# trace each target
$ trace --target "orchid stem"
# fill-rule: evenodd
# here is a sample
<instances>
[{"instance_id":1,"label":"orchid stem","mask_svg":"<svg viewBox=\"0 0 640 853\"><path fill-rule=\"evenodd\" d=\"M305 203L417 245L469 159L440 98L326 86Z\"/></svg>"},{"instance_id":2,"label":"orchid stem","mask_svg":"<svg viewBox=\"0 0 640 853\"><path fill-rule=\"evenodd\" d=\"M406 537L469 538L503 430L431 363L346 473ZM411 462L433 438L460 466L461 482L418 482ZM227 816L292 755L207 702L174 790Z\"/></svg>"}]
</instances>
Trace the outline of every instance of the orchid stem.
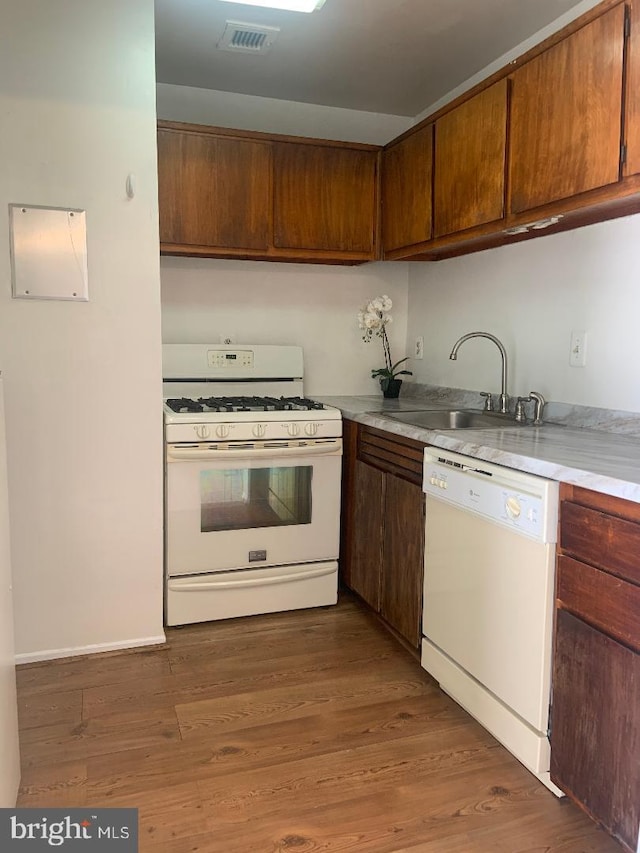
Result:
<instances>
[{"instance_id":1,"label":"orchid stem","mask_svg":"<svg viewBox=\"0 0 640 853\"><path fill-rule=\"evenodd\" d=\"M383 324L382 331L382 336L383 348L387 370L388 369L391 373L392 365L390 353L390 348L388 338L386 332L386 328Z\"/></svg>"}]
</instances>

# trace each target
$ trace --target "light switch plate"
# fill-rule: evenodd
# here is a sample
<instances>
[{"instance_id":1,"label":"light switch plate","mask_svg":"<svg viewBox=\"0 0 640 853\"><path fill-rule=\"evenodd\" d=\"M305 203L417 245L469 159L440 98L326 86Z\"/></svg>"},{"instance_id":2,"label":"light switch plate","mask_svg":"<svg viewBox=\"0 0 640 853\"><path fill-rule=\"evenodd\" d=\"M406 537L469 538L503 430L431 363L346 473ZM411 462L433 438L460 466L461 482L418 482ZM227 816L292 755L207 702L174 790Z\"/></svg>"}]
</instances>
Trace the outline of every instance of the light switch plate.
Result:
<instances>
[{"instance_id":1,"label":"light switch plate","mask_svg":"<svg viewBox=\"0 0 640 853\"><path fill-rule=\"evenodd\" d=\"M575 330L571 332L570 355L570 365L573 367L586 367L586 353L587 333L583 330Z\"/></svg>"}]
</instances>

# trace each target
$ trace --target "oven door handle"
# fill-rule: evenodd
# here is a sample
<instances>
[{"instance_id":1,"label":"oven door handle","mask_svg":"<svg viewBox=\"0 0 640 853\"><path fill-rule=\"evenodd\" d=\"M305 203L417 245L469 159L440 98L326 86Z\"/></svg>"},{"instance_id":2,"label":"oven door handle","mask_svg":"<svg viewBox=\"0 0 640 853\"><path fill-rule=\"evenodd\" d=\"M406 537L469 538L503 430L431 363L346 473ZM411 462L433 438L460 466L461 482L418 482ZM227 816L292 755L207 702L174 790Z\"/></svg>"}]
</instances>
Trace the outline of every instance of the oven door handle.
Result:
<instances>
[{"instance_id":1,"label":"oven door handle","mask_svg":"<svg viewBox=\"0 0 640 853\"><path fill-rule=\"evenodd\" d=\"M265 576L257 578L236 578L229 580L197 581L191 580L168 580L168 590L179 592L199 592L205 590L214 590L255 587L268 586L319 577L335 573L335 566L310 569L295 574L275 575Z\"/></svg>"},{"instance_id":2,"label":"oven door handle","mask_svg":"<svg viewBox=\"0 0 640 853\"><path fill-rule=\"evenodd\" d=\"M273 446L268 448L216 449L207 449L200 447L191 447L185 448L173 445L167 445L167 461L171 462L204 460L247 459L269 458L275 461L289 456L302 457L324 455L339 455L343 452L341 439L334 442L297 446Z\"/></svg>"}]
</instances>

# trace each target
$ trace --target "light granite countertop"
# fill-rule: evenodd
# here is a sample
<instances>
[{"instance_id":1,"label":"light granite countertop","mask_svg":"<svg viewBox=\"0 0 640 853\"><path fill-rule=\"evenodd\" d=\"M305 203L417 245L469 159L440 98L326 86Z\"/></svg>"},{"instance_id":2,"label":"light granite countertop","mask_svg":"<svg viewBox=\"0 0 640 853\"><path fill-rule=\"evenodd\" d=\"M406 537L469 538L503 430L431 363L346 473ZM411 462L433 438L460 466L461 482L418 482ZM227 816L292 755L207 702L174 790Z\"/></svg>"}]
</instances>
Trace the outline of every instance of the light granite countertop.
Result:
<instances>
[{"instance_id":1,"label":"light granite countertop","mask_svg":"<svg viewBox=\"0 0 640 853\"><path fill-rule=\"evenodd\" d=\"M388 415L398 411L451 408L451 404L408 397L395 400L386 400L379 395L367 396L323 396L316 399L340 409L344 417L393 433L415 439L430 445L558 481L566 482L640 503L640 438L629 435L565 425L547 423L539 427L514 425L496 429L430 430L393 420Z\"/></svg>"}]
</instances>

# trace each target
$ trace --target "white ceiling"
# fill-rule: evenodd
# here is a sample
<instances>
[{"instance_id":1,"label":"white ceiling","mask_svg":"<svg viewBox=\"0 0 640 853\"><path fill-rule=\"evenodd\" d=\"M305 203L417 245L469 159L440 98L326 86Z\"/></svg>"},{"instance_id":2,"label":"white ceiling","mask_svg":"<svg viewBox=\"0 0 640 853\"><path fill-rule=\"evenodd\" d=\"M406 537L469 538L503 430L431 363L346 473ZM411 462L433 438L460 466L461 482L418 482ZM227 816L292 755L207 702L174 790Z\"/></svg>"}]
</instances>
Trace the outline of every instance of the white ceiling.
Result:
<instances>
[{"instance_id":1,"label":"white ceiling","mask_svg":"<svg viewBox=\"0 0 640 853\"><path fill-rule=\"evenodd\" d=\"M595 4L595 0L326 0L323 8L310 14L278 11L217 0L155 0L156 22L157 80L161 82L395 115L414 116L478 72L564 14ZM282 28L271 50L264 55L236 54L216 49L227 19Z\"/></svg>"}]
</instances>

